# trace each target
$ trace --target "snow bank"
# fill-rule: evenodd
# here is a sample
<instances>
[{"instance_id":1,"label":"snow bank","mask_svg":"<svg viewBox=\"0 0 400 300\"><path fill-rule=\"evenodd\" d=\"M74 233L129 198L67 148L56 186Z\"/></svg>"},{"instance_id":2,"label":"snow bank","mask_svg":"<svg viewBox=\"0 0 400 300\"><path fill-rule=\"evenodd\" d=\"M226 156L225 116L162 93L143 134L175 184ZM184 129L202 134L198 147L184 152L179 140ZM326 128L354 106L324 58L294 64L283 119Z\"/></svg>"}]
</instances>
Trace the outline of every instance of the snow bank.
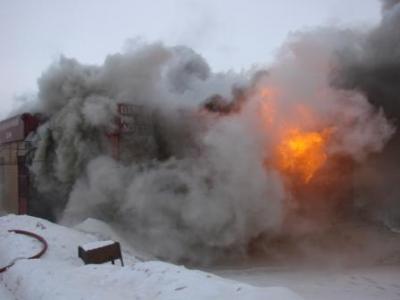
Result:
<instances>
[{"instance_id":1,"label":"snow bank","mask_svg":"<svg viewBox=\"0 0 400 300\"><path fill-rule=\"evenodd\" d=\"M31 299L55 300L60 299L187 299L193 300L200 299L246 299L295 300L302 299L286 288L280 287L261 288L238 282L225 279L211 274L158 261L139 262L127 253L123 253L127 266L123 267L109 264L95 265L84 265L77 255L77 249L79 245L96 241L96 236L54 224L41 219L25 216L8 215L0 218L0 261L3 266L11 259L17 256L24 257L37 251L39 244L29 237L19 236L7 232L8 229L22 229L35 232L44 237L49 243L49 250L41 259L33 260L20 260L11 268L0 276L0 280L15 297L22 300Z\"/></svg>"}]
</instances>

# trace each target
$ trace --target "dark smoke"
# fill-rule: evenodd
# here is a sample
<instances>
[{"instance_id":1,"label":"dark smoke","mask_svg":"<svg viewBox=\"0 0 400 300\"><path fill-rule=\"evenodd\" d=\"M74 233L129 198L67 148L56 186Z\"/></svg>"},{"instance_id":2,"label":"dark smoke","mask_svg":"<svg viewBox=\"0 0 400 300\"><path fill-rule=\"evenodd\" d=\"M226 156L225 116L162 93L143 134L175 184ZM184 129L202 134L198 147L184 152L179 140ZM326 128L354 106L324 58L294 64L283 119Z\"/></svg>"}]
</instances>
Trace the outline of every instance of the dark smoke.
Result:
<instances>
[{"instance_id":1,"label":"dark smoke","mask_svg":"<svg viewBox=\"0 0 400 300\"><path fill-rule=\"evenodd\" d=\"M379 26L366 35L362 35L352 43L352 47L339 52L340 60L337 72L334 76L333 84L339 88L358 91L365 95L369 102L378 108L382 108L391 121L398 126L400 119L400 0L385 0L383 4L383 15ZM384 152L371 159L366 170L363 171L364 182L359 189L361 203L365 201L376 202L370 198L380 199L380 203L376 204L372 213L376 218L381 219L389 226L399 227L400 223L400 194L397 187L398 178L400 178L400 134L398 130L386 147Z\"/></svg>"},{"instance_id":2,"label":"dark smoke","mask_svg":"<svg viewBox=\"0 0 400 300\"><path fill-rule=\"evenodd\" d=\"M335 83L340 87L348 89L356 89L364 93L367 97L369 101L378 107L382 107L387 115L392 118L398 119L400 116L400 101L399 99L400 83L400 6L394 4L400 1L385 1L387 10L383 13L381 24L365 37L360 37L360 39L352 48L342 52L341 63L339 66L340 70L335 79Z\"/></svg>"}]
</instances>

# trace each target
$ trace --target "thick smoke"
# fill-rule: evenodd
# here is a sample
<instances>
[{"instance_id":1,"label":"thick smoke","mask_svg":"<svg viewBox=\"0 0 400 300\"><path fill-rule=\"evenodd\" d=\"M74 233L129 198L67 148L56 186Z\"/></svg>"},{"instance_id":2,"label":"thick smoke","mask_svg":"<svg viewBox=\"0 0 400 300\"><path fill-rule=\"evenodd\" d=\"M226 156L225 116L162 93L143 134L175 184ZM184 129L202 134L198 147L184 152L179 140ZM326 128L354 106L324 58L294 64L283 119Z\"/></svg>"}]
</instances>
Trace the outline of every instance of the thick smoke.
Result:
<instances>
[{"instance_id":1,"label":"thick smoke","mask_svg":"<svg viewBox=\"0 0 400 300\"><path fill-rule=\"evenodd\" d=\"M383 0L383 6L382 19L378 27L367 34L360 35L346 48L339 52L340 62L333 77L333 84L338 88L360 92L377 108L382 108L392 123L398 125L400 118L400 1L394 0ZM383 153L370 159L364 170L358 175L363 179L358 190L361 205L367 206L377 198L381 199L380 203L376 203L373 212L376 218L381 219L390 227L400 226L400 195L396 186L400 175L399 171L400 161L398 154L400 150L400 135L397 131Z\"/></svg>"},{"instance_id":2,"label":"thick smoke","mask_svg":"<svg viewBox=\"0 0 400 300\"><path fill-rule=\"evenodd\" d=\"M267 70L237 74L233 72L215 74L202 57L187 47L166 47L161 44L141 45L125 53L111 55L99 66L84 65L73 59L62 57L45 71L38 81L39 89L37 110L47 119L38 131L35 142L36 149L31 168L42 204L53 208L54 216L63 222L73 224L90 217L102 219L123 230L128 238L156 256L175 261L206 262L233 254L245 254L252 241L261 237L279 235L291 228L301 232L308 225L299 219L293 204L306 197L313 205L326 196L329 208L349 195L339 191L354 189L351 174L342 175L339 162L346 161L352 171L364 174L371 156L382 151L394 133L393 118L397 118L399 79L399 25L400 6L387 0L381 25L368 35L347 30L324 28L292 35L282 49L275 63ZM294 124L303 130L321 130L328 127L330 140L326 150L330 163L320 170L319 179L302 191L274 166L274 156L280 128L265 126L271 116L281 124ZM140 112L135 121L146 128L146 136L132 135L126 138L117 160L109 139L115 131L118 103L135 104ZM356 205L372 207L379 206L373 199ZM328 209L325 204L322 209L312 208L314 215ZM270 114L265 116L266 106L271 100ZM365 186L366 182L359 180L355 187ZM264 90L273 91L273 100Z\"/></svg>"},{"instance_id":3,"label":"thick smoke","mask_svg":"<svg viewBox=\"0 0 400 300\"><path fill-rule=\"evenodd\" d=\"M58 213L62 213L64 222L80 221L90 216L116 223L130 230L140 243L152 249L153 254L170 259L206 260L214 255L221 255L227 248L239 252L243 251L249 240L264 231L275 230L279 227L283 191L276 172L264 170L262 163L264 151L260 134L252 134L254 127L250 117L235 116L222 120L208 119L207 124L197 121L198 105L207 97L205 93L209 91L230 97L230 87L247 81L245 76L218 74L211 74L209 67L199 55L184 47L168 48L156 44L144 46L128 53L109 56L103 66L84 66L72 59L62 58L47 70L39 80L40 111L49 118L37 133L37 148L32 166L36 184L40 193L47 194L54 207L58 207ZM114 132L117 101L142 106L141 121L150 129L146 143L132 136L128 148L122 150L131 154L130 159L118 162L113 159L107 134Z\"/></svg>"}]
</instances>

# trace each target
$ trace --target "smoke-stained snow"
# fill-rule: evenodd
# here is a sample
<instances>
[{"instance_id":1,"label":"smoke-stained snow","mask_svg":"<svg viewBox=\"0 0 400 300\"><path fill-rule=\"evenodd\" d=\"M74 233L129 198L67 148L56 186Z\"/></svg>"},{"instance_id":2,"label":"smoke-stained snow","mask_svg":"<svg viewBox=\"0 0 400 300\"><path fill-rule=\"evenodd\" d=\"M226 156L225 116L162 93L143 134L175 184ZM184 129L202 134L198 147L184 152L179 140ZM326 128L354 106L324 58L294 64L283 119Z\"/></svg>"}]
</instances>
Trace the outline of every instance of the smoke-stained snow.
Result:
<instances>
[{"instance_id":1,"label":"smoke-stained snow","mask_svg":"<svg viewBox=\"0 0 400 300\"><path fill-rule=\"evenodd\" d=\"M282 229L288 199L294 197L282 175L264 162L272 157L276 141L274 132L265 131L260 116L263 88L272 87L280 91L277 95L276 117L300 123L303 128L314 129L315 124L307 124L295 108L304 105L317 115L319 126L332 128L332 138L327 150L329 156L346 156L361 170L370 154L382 151L394 132L399 84L399 26L400 6L387 0L381 25L368 34L333 28L323 28L291 35L269 70L254 70L238 74L233 72L214 73L201 55L186 47L166 47L160 43L137 45L126 52L108 56L101 66L84 65L73 59L62 57L47 69L38 80L39 90L36 112L41 112L47 119L36 135L36 150L31 169L35 176L35 183L46 204L54 209L58 219L65 223L75 223L92 216L107 221L124 230L129 237L157 256L176 261L206 262L233 254L246 253L249 243L258 236L279 234ZM132 135L123 157L131 158L119 161L113 159L108 136L114 131L118 102L139 105L143 108L142 121L150 128L146 141Z\"/></svg>"}]
</instances>

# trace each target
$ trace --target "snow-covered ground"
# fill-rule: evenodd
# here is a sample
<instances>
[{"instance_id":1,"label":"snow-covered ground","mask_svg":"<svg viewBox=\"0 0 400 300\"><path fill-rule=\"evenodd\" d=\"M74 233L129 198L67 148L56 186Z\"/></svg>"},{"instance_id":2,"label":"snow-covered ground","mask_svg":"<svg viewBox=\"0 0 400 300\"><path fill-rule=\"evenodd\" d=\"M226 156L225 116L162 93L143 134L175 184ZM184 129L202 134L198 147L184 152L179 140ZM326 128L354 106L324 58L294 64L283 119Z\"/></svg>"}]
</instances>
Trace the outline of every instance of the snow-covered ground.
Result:
<instances>
[{"instance_id":1,"label":"snow-covered ground","mask_svg":"<svg viewBox=\"0 0 400 300\"><path fill-rule=\"evenodd\" d=\"M41 219L25 216L8 215L0 218L0 268L17 257L26 257L40 250L40 244L29 237L9 233L7 229L23 229L35 232L44 237L49 243L49 251L40 260L18 260L14 266L4 273L0 274L0 300L17 299L138 299L272 299L283 300L305 299L316 300L361 300L380 299L391 300L400 299L400 267L397 263L365 268L326 268L264 267L259 263L258 267L242 266L211 268L206 271L189 270L184 267L158 261L141 262L137 257L144 257L143 253L139 255L114 231L106 224L97 220L89 219L73 229L54 224ZM120 240L126 266L106 264L98 265L84 265L77 255L77 246L106 239Z\"/></svg>"},{"instance_id":2,"label":"snow-covered ground","mask_svg":"<svg viewBox=\"0 0 400 300\"><path fill-rule=\"evenodd\" d=\"M312 269L279 269L265 268L233 269L214 271L220 276L248 283L253 285L266 287L275 285L288 287L300 295L305 299L314 300L384 300L400 300L400 266L395 267L383 266L376 266L367 268L337 269L327 269L321 268L320 270Z\"/></svg>"},{"instance_id":3,"label":"snow-covered ground","mask_svg":"<svg viewBox=\"0 0 400 300\"><path fill-rule=\"evenodd\" d=\"M40 248L40 244L31 238L7 232L11 229L20 229L34 232L44 237L50 246L43 258L33 260L19 259L15 265L0 275L0 300L15 299L23 300L92 299L188 299L192 300L201 299L246 299L297 300L302 298L285 287L255 287L251 285L223 278L206 272L195 270L189 270L184 267L158 261L139 262L131 253L129 247L122 244L125 267L110 264L94 265L84 265L77 255L77 246L98 240L98 235L64 227L36 218L25 216L8 215L0 218L0 266L4 266L16 258L21 258L29 256L37 252ZM112 233L111 229L107 229L108 235ZM88 222L92 227L95 222Z\"/></svg>"},{"instance_id":4,"label":"snow-covered ground","mask_svg":"<svg viewBox=\"0 0 400 300\"><path fill-rule=\"evenodd\" d=\"M4 285L0 283L0 299L5 300L15 299L15 298L7 289Z\"/></svg>"}]
</instances>

